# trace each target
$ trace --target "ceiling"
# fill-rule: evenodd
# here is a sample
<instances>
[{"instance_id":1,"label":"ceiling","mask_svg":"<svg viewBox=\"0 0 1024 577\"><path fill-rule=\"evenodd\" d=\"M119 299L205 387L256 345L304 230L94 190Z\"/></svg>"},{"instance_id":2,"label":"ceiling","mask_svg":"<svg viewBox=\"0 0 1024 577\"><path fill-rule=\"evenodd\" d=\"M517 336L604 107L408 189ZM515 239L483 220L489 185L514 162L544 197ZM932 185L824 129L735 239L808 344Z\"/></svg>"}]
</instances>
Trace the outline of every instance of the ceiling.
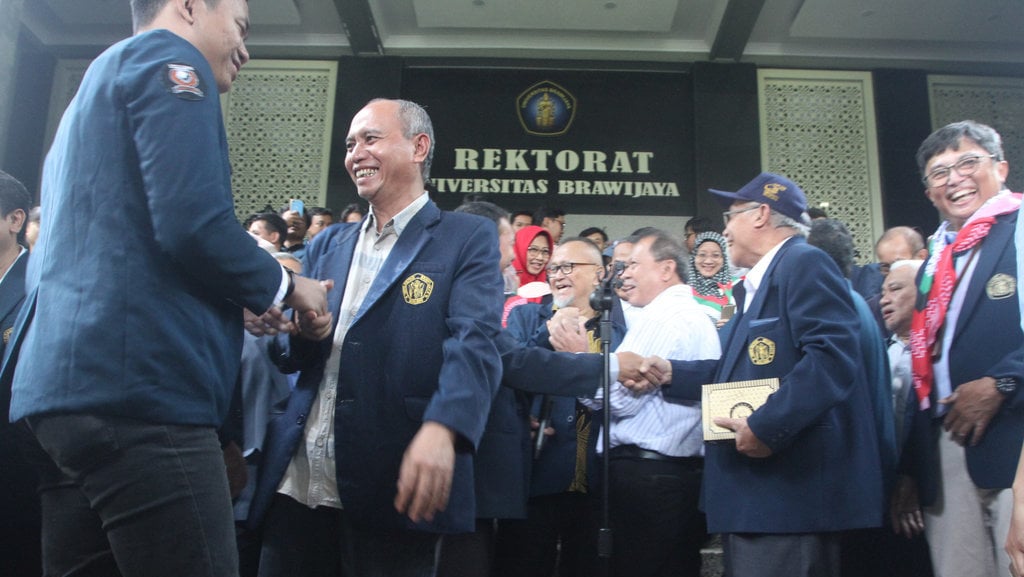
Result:
<instances>
[{"instance_id":1,"label":"ceiling","mask_svg":"<svg viewBox=\"0 0 1024 577\"><path fill-rule=\"evenodd\" d=\"M466 57L651 62L737 61L767 66L840 68L908 67L943 72L1024 74L1024 0L249 0L252 28L248 45L252 58L336 58L340 56ZM130 33L129 0L24 0L24 22L45 48L62 57L89 57Z\"/></svg>"}]
</instances>

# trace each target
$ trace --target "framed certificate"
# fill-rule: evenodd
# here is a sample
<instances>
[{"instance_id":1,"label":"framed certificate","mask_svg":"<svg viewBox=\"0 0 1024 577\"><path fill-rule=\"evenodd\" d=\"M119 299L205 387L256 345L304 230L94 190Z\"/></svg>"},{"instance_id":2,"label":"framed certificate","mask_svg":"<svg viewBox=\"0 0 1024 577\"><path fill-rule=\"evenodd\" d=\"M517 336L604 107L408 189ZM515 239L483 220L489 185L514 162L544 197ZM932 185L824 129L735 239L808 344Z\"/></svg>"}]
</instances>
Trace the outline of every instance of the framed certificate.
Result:
<instances>
[{"instance_id":1,"label":"framed certificate","mask_svg":"<svg viewBox=\"0 0 1024 577\"><path fill-rule=\"evenodd\" d=\"M740 418L747 417L764 404L769 396L779 389L780 383L778 378L707 384L702 387L702 413L704 441L729 440L735 438L735 432L716 426L713 422L714 417L723 417Z\"/></svg>"}]
</instances>

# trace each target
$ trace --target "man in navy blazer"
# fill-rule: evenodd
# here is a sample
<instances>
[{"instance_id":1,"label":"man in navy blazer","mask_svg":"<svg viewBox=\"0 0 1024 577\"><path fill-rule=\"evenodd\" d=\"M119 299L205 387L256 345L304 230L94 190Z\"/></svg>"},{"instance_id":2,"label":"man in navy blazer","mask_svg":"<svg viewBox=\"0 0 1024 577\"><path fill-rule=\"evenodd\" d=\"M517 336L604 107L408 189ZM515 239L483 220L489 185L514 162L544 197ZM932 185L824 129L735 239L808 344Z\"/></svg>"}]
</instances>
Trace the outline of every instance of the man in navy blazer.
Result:
<instances>
[{"instance_id":1,"label":"man in navy blazer","mask_svg":"<svg viewBox=\"0 0 1024 577\"><path fill-rule=\"evenodd\" d=\"M243 307L260 314L282 301L314 317L326 312L325 290L313 280L292 278L239 227L234 213L228 153L218 94L227 91L248 56L244 42L249 26L246 0L133 0L134 36L112 46L91 64L61 122L45 164L42 179L42 212L47 218L28 267L25 304L5 352L4 385L13 378L10 420L24 419L52 460L41 464L44 573L221 576L238 573L231 502L217 430L227 413L241 354Z\"/></svg>"},{"instance_id":2,"label":"man in navy blazer","mask_svg":"<svg viewBox=\"0 0 1024 577\"><path fill-rule=\"evenodd\" d=\"M925 529L936 575L1010 575L1000 544L1008 531L1012 504L1011 488L1024 433L1024 398L1019 389L1024 380L1024 336L1020 324L1017 258L1014 237L1021 197L1004 188L1009 169L998 133L988 126L971 121L949 124L930 135L921 145L916 156L928 197L945 219L931 238L930 256L918 276L919 295L910 336L915 391L922 407L931 409L932 431L925 450L937 458L925 480L938 490L936 503L925 509Z\"/></svg>"},{"instance_id":3,"label":"man in navy blazer","mask_svg":"<svg viewBox=\"0 0 1024 577\"><path fill-rule=\"evenodd\" d=\"M783 176L764 172L737 192L711 191L729 204L725 232L735 264L751 268L735 294L739 311L722 330L723 355L721 361L667 362L653 357L643 369L654 382L671 382L664 390L665 398L698 399L702 383L778 378L781 386L762 406L745 418L715 418L715 425L736 431L736 441L707 442L703 502L710 532L723 533L726 573L747 576L829 576L839 574L839 539L843 530L880 526L883 512L883 487L876 432L858 340L859 321L846 282L830 256L806 243L806 197L797 185Z\"/></svg>"},{"instance_id":4,"label":"man in navy blazer","mask_svg":"<svg viewBox=\"0 0 1024 577\"><path fill-rule=\"evenodd\" d=\"M476 215L442 212L429 199L424 187L433 150L433 130L427 113L412 101L371 100L352 120L347 139L346 169L372 210L362 222L335 226L318 235L306 249L307 270L316 279L333 279L328 310L339 311L332 338L319 343L292 337L282 355L282 364L302 371L284 414L273 420L265 442L266 459L251 514L258 520L267 510L261 576L336 575L340 565L346 575L433 575L440 533L472 531L474 524L473 453L483 431L490 404L501 379L501 360L494 342L500 328L502 282L495 225Z\"/></svg>"}]
</instances>

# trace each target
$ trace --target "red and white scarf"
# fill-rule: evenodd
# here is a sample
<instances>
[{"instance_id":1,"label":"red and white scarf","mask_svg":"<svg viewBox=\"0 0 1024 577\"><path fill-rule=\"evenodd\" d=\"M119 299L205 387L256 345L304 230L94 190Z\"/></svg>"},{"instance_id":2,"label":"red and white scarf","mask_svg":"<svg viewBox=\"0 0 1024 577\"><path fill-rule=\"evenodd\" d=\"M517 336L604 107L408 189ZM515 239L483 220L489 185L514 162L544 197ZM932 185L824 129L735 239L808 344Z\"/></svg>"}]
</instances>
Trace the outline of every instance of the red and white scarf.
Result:
<instances>
[{"instance_id":1,"label":"red and white scarf","mask_svg":"<svg viewBox=\"0 0 1024 577\"><path fill-rule=\"evenodd\" d=\"M921 292L927 291L927 299L923 309L917 308L913 313L910 335L910 344L912 357L913 385L922 410L930 408L930 395L934 381L932 352L938 339L938 335L944 323L950 302L957 285L954 256L972 250L986 237L998 216L1018 210L1021 204L1021 195L1016 193L997 195L976 211L960 230L952 243L947 244L944 238L946 223L937 232L920 287Z\"/></svg>"}]
</instances>

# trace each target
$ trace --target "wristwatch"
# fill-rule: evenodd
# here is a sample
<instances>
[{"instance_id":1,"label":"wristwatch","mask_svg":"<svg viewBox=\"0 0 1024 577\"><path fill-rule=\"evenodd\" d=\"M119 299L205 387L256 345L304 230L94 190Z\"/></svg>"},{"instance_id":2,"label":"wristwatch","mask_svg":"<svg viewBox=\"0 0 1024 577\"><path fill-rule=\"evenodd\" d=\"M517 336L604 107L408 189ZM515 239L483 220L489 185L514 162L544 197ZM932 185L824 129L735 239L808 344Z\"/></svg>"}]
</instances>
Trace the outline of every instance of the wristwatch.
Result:
<instances>
[{"instance_id":1,"label":"wristwatch","mask_svg":"<svg viewBox=\"0 0 1024 577\"><path fill-rule=\"evenodd\" d=\"M995 378L995 386L998 392L1006 396L1013 394L1017 390L1018 384L1016 379L1012 377Z\"/></svg>"},{"instance_id":2,"label":"wristwatch","mask_svg":"<svg viewBox=\"0 0 1024 577\"><path fill-rule=\"evenodd\" d=\"M282 267L288 276L288 285L286 291L282 300L283 301L290 297L294 291L295 287L295 281L294 279L295 275L294 271L287 267Z\"/></svg>"}]
</instances>

